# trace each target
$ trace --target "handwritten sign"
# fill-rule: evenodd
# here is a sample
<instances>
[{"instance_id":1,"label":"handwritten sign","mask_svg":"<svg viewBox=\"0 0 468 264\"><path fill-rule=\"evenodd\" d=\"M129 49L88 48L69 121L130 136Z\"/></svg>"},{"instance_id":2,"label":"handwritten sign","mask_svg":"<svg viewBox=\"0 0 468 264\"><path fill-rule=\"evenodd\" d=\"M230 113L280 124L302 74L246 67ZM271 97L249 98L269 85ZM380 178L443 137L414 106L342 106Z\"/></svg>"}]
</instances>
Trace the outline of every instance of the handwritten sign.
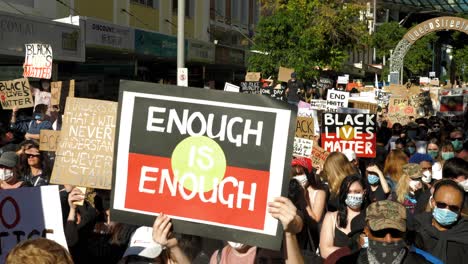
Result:
<instances>
[{"instance_id":1,"label":"handwritten sign","mask_svg":"<svg viewBox=\"0 0 468 264\"><path fill-rule=\"evenodd\" d=\"M348 107L349 93L335 90L328 90L327 97L327 112L336 112L337 109L341 107Z\"/></svg>"},{"instance_id":2,"label":"handwritten sign","mask_svg":"<svg viewBox=\"0 0 468 264\"><path fill-rule=\"evenodd\" d=\"M38 148L42 151L56 151L58 143L60 142L60 135L61 131L49 130L43 129L41 130L40 131L40 148Z\"/></svg>"},{"instance_id":3,"label":"handwritten sign","mask_svg":"<svg viewBox=\"0 0 468 264\"><path fill-rule=\"evenodd\" d=\"M240 87L230 83L226 82L224 87L224 91L230 92L234 92L238 93L240 91Z\"/></svg>"},{"instance_id":4,"label":"handwritten sign","mask_svg":"<svg viewBox=\"0 0 468 264\"><path fill-rule=\"evenodd\" d=\"M68 184L93 188L106 189L110 189L112 176L115 126L116 120L117 103L108 101L68 97L66 104L65 114L63 119L62 132L60 136L60 142L56 151L56 158L51 179L51 183L60 184Z\"/></svg>"},{"instance_id":5,"label":"handwritten sign","mask_svg":"<svg viewBox=\"0 0 468 264\"><path fill-rule=\"evenodd\" d=\"M1 104L3 109L13 109L14 107L21 108L26 108L33 107L34 105L28 79L24 78L20 79L17 79L9 81L0 81L0 98Z\"/></svg>"},{"instance_id":6,"label":"handwritten sign","mask_svg":"<svg viewBox=\"0 0 468 264\"><path fill-rule=\"evenodd\" d=\"M352 107L355 108L369 110L370 113L376 113L378 108L377 104L369 102L359 101L350 99L349 102Z\"/></svg>"},{"instance_id":7,"label":"handwritten sign","mask_svg":"<svg viewBox=\"0 0 468 264\"><path fill-rule=\"evenodd\" d=\"M262 93L260 91L262 88L261 83L257 81L253 82L249 82L251 81L247 82L241 82L240 84L242 93L254 94L258 94Z\"/></svg>"},{"instance_id":8,"label":"handwritten sign","mask_svg":"<svg viewBox=\"0 0 468 264\"><path fill-rule=\"evenodd\" d=\"M311 141L314 137L314 122L313 118L307 117L297 117L296 122L296 131L295 136L301 138L310 139Z\"/></svg>"},{"instance_id":9,"label":"handwritten sign","mask_svg":"<svg viewBox=\"0 0 468 264\"><path fill-rule=\"evenodd\" d=\"M278 80L282 82L287 82L291 79L291 75L294 71L294 69L290 68L280 67L279 69Z\"/></svg>"},{"instance_id":10,"label":"handwritten sign","mask_svg":"<svg viewBox=\"0 0 468 264\"><path fill-rule=\"evenodd\" d=\"M414 107L409 104L409 100L408 98L398 97L392 97L390 99L387 116L392 124L397 123L401 123L399 124L405 125L410 122L412 118L416 115L416 111Z\"/></svg>"},{"instance_id":11,"label":"handwritten sign","mask_svg":"<svg viewBox=\"0 0 468 264\"><path fill-rule=\"evenodd\" d=\"M346 149L349 149L354 151L358 157L372 158L376 156L376 114L350 114L328 113L323 113L323 123L321 139L323 148L329 152L341 152Z\"/></svg>"},{"instance_id":12,"label":"handwritten sign","mask_svg":"<svg viewBox=\"0 0 468 264\"><path fill-rule=\"evenodd\" d=\"M248 82L258 82L260 80L261 74L260 72L247 72L245 77L245 81Z\"/></svg>"},{"instance_id":13,"label":"handwritten sign","mask_svg":"<svg viewBox=\"0 0 468 264\"><path fill-rule=\"evenodd\" d=\"M62 81L57 81L59 82L51 82L51 105L59 105L60 103L60 98L62 85Z\"/></svg>"},{"instance_id":14,"label":"handwritten sign","mask_svg":"<svg viewBox=\"0 0 468 264\"><path fill-rule=\"evenodd\" d=\"M313 140L306 139L302 138L295 137L294 139L293 156L299 156L306 157L310 157L311 153L312 153L313 141Z\"/></svg>"},{"instance_id":15,"label":"handwritten sign","mask_svg":"<svg viewBox=\"0 0 468 264\"><path fill-rule=\"evenodd\" d=\"M62 219L62 213L58 186L45 186L33 188L22 188L0 191L0 230L1 236L0 259L0 263L4 263L6 257L11 250L19 243L24 240L42 237L52 240L67 248Z\"/></svg>"},{"instance_id":16,"label":"handwritten sign","mask_svg":"<svg viewBox=\"0 0 468 264\"><path fill-rule=\"evenodd\" d=\"M314 99L310 100L310 109L317 110L326 110L327 101L326 100L318 99Z\"/></svg>"},{"instance_id":17,"label":"handwritten sign","mask_svg":"<svg viewBox=\"0 0 468 264\"><path fill-rule=\"evenodd\" d=\"M23 66L24 70L23 77L31 77L43 79L50 79L52 74L52 60L53 62L52 46L48 44L25 44L25 61Z\"/></svg>"},{"instance_id":18,"label":"handwritten sign","mask_svg":"<svg viewBox=\"0 0 468 264\"><path fill-rule=\"evenodd\" d=\"M322 148L316 144L312 146L313 147L311 155L311 158L313 166L322 166L322 168L324 164L326 159L330 153L326 151Z\"/></svg>"}]
</instances>

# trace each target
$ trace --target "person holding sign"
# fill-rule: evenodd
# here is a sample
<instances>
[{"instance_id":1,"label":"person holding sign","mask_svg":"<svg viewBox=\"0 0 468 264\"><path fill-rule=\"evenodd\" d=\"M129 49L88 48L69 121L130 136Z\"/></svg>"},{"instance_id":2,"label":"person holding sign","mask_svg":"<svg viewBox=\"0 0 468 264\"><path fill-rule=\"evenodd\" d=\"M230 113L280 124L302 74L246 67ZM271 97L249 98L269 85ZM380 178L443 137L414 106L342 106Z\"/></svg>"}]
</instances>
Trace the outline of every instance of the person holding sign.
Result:
<instances>
[{"instance_id":1,"label":"person holding sign","mask_svg":"<svg viewBox=\"0 0 468 264\"><path fill-rule=\"evenodd\" d=\"M303 228L303 220L297 213L297 209L289 199L284 197L278 197L272 202L268 203L269 206L268 211L272 216L280 221L284 230L284 245L285 249L284 260L286 264L305 263L301 253L296 236ZM256 247L251 246L229 241L227 245L223 249L215 251L212 256L209 263L212 264L219 264L242 263L249 264L258 263L258 259L274 260L276 261L277 252L267 250L263 250Z\"/></svg>"}]
</instances>

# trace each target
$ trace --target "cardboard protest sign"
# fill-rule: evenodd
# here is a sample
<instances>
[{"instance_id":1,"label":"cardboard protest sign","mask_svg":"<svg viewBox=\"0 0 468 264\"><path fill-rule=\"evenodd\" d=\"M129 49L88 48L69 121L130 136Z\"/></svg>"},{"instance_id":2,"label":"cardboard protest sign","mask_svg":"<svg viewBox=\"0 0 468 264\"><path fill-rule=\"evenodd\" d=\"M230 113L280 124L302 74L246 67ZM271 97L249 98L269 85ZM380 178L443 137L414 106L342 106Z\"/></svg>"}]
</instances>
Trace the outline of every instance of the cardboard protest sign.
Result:
<instances>
[{"instance_id":1,"label":"cardboard protest sign","mask_svg":"<svg viewBox=\"0 0 468 264\"><path fill-rule=\"evenodd\" d=\"M50 79L52 74L52 60L53 62L52 46L48 44L25 44L25 61L23 66L24 70L23 77L31 77L43 79Z\"/></svg>"},{"instance_id":2,"label":"cardboard protest sign","mask_svg":"<svg viewBox=\"0 0 468 264\"><path fill-rule=\"evenodd\" d=\"M62 213L58 186L43 186L32 188L23 188L4 190L0 191L0 230L1 236L0 263L4 263L7 255L21 241L43 237L54 241L66 248L67 247L62 220Z\"/></svg>"},{"instance_id":3,"label":"cardboard protest sign","mask_svg":"<svg viewBox=\"0 0 468 264\"><path fill-rule=\"evenodd\" d=\"M262 88L261 82L257 82L241 82L240 84L242 93L256 94L260 94L260 91Z\"/></svg>"},{"instance_id":4,"label":"cardboard protest sign","mask_svg":"<svg viewBox=\"0 0 468 264\"><path fill-rule=\"evenodd\" d=\"M464 106L465 108L464 101L464 95L447 95L445 96L441 96L440 99L440 103L439 112L444 115L454 115L459 114L464 112Z\"/></svg>"},{"instance_id":5,"label":"cardboard protest sign","mask_svg":"<svg viewBox=\"0 0 468 264\"><path fill-rule=\"evenodd\" d=\"M282 67L279 68L278 80L282 82L287 82L291 79L291 75L294 71L294 69Z\"/></svg>"},{"instance_id":6,"label":"cardboard protest sign","mask_svg":"<svg viewBox=\"0 0 468 264\"><path fill-rule=\"evenodd\" d=\"M377 101L378 105L382 106L386 106L389 102L389 101L391 94L390 92L387 92L381 89L375 89L375 100Z\"/></svg>"},{"instance_id":7,"label":"cardboard protest sign","mask_svg":"<svg viewBox=\"0 0 468 264\"><path fill-rule=\"evenodd\" d=\"M428 77L422 77L422 75L419 79L419 84L422 85L426 85L430 83L430 78Z\"/></svg>"},{"instance_id":8,"label":"cardboard protest sign","mask_svg":"<svg viewBox=\"0 0 468 264\"><path fill-rule=\"evenodd\" d=\"M374 113L376 113L378 108L377 104L372 103L370 102L366 102L354 100L350 99L349 102L350 106L354 108L363 109L369 110L369 112Z\"/></svg>"},{"instance_id":9,"label":"cardboard protest sign","mask_svg":"<svg viewBox=\"0 0 468 264\"><path fill-rule=\"evenodd\" d=\"M300 117L305 117L310 118L312 119L314 123L313 128L314 126L315 135L319 135L320 133L320 124L319 126L321 116L319 116L317 110L310 109L310 104L300 101L298 105L299 108L298 109L297 116Z\"/></svg>"},{"instance_id":10,"label":"cardboard protest sign","mask_svg":"<svg viewBox=\"0 0 468 264\"><path fill-rule=\"evenodd\" d=\"M41 130L40 131L40 138L39 142L40 144L39 149L42 151L56 151L58 144L60 141L60 135L61 131L49 130L43 129Z\"/></svg>"},{"instance_id":11,"label":"cardboard protest sign","mask_svg":"<svg viewBox=\"0 0 468 264\"><path fill-rule=\"evenodd\" d=\"M349 76L338 76L338 78L337 83L340 84L347 84L349 81Z\"/></svg>"},{"instance_id":12,"label":"cardboard protest sign","mask_svg":"<svg viewBox=\"0 0 468 264\"><path fill-rule=\"evenodd\" d=\"M399 124L405 125L411 121L415 116L416 115L416 111L414 107L409 104L409 100L408 98L396 97L391 97L390 100L388 108L388 112L387 116L390 121L392 124L397 123L401 123Z\"/></svg>"},{"instance_id":13,"label":"cardboard protest sign","mask_svg":"<svg viewBox=\"0 0 468 264\"><path fill-rule=\"evenodd\" d=\"M35 91L36 91L34 95L35 97L34 105L35 107L40 104L44 104L45 105L50 106L51 98L51 92L41 91L39 89L35 89Z\"/></svg>"},{"instance_id":14,"label":"cardboard protest sign","mask_svg":"<svg viewBox=\"0 0 468 264\"><path fill-rule=\"evenodd\" d=\"M384 90L389 92L394 96L406 96L407 94L407 90L408 90L406 86L405 85L391 84L390 85L386 90Z\"/></svg>"},{"instance_id":15,"label":"cardboard protest sign","mask_svg":"<svg viewBox=\"0 0 468 264\"><path fill-rule=\"evenodd\" d=\"M333 85L333 81L331 79L323 77L320 77L318 84L317 82L317 87L320 89L324 89L331 88Z\"/></svg>"},{"instance_id":16,"label":"cardboard protest sign","mask_svg":"<svg viewBox=\"0 0 468 264\"><path fill-rule=\"evenodd\" d=\"M327 97L327 110L325 111L332 112L336 112L337 109L341 107L348 107L349 93L350 92L345 92L334 90L328 90Z\"/></svg>"},{"instance_id":17,"label":"cardboard protest sign","mask_svg":"<svg viewBox=\"0 0 468 264\"><path fill-rule=\"evenodd\" d=\"M339 108L337 111L337 113L347 113L356 114L360 113L369 114L370 112L370 110L368 109L350 108Z\"/></svg>"},{"instance_id":18,"label":"cardboard protest sign","mask_svg":"<svg viewBox=\"0 0 468 264\"><path fill-rule=\"evenodd\" d=\"M264 96L252 96L244 94L234 94L211 90L197 89L131 81L121 81L120 87L118 132L116 140L117 150L115 164L111 213L114 221L143 225L152 225L155 216L162 212L172 217L175 232L205 236L225 240L233 240L247 244L279 250L282 240L282 225L267 212L267 202L276 197L286 194L292 154L293 141L296 124L296 113L291 106Z\"/></svg>"},{"instance_id":19,"label":"cardboard protest sign","mask_svg":"<svg viewBox=\"0 0 468 264\"><path fill-rule=\"evenodd\" d=\"M296 128L295 137L303 138L312 140L314 137L314 122L313 118L307 117L297 117L296 122Z\"/></svg>"},{"instance_id":20,"label":"cardboard protest sign","mask_svg":"<svg viewBox=\"0 0 468 264\"><path fill-rule=\"evenodd\" d=\"M312 153L313 141L313 140L303 138L295 137L294 140L293 156L299 156L306 157L310 157L311 153Z\"/></svg>"},{"instance_id":21,"label":"cardboard protest sign","mask_svg":"<svg viewBox=\"0 0 468 264\"><path fill-rule=\"evenodd\" d=\"M245 77L245 81L248 82L258 82L260 80L261 74L260 72L247 72Z\"/></svg>"},{"instance_id":22,"label":"cardboard protest sign","mask_svg":"<svg viewBox=\"0 0 468 264\"><path fill-rule=\"evenodd\" d=\"M317 110L326 110L326 100L318 99L313 99L311 100L310 101L310 109Z\"/></svg>"},{"instance_id":23,"label":"cardboard protest sign","mask_svg":"<svg viewBox=\"0 0 468 264\"><path fill-rule=\"evenodd\" d=\"M9 81L0 81L0 99L3 110L12 109L15 107L20 108L28 108L34 106L32 96L28 79L24 78L20 79L17 79Z\"/></svg>"},{"instance_id":24,"label":"cardboard protest sign","mask_svg":"<svg viewBox=\"0 0 468 264\"><path fill-rule=\"evenodd\" d=\"M326 159L330 153L326 151L322 148L316 144L314 144L312 150L311 157L313 167L314 166L323 166L325 162Z\"/></svg>"},{"instance_id":25,"label":"cardboard protest sign","mask_svg":"<svg viewBox=\"0 0 468 264\"><path fill-rule=\"evenodd\" d=\"M62 81L57 81L59 82L51 82L51 105L59 105L60 103L60 95L61 93Z\"/></svg>"},{"instance_id":26,"label":"cardboard protest sign","mask_svg":"<svg viewBox=\"0 0 468 264\"><path fill-rule=\"evenodd\" d=\"M240 90L240 87L230 83L226 82L224 87L224 91L231 92L237 92L237 94Z\"/></svg>"},{"instance_id":27,"label":"cardboard protest sign","mask_svg":"<svg viewBox=\"0 0 468 264\"><path fill-rule=\"evenodd\" d=\"M110 189L112 177L112 165L114 149L114 139L117 107L117 103L108 101L79 98L68 97L63 122L59 143L56 152L56 157L50 183L61 184L68 184L93 188L104 189Z\"/></svg>"},{"instance_id":28,"label":"cardboard protest sign","mask_svg":"<svg viewBox=\"0 0 468 264\"><path fill-rule=\"evenodd\" d=\"M323 119L322 132L321 136L322 142L322 147L329 152L341 152L345 149L350 149L354 151L358 157L372 158L376 156L376 114L350 114L328 113L323 113Z\"/></svg>"}]
</instances>

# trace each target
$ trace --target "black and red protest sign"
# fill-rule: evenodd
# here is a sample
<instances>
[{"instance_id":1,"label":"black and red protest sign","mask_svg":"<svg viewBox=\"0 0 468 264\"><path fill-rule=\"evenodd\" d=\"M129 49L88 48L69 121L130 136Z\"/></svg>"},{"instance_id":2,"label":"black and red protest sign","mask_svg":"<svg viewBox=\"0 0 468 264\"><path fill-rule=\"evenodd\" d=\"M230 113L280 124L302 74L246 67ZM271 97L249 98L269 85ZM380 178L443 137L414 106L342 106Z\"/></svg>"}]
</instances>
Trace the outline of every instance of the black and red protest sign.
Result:
<instances>
[{"instance_id":1,"label":"black and red protest sign","mask_svg":"<svg viewBox=\"0 0 468 264\"><path fill-rule=\"evenodd\" d=\"M122 81L119 101L115 164L113 187L113 210L111 214L116 221L150 225L158 214L162 212L174 218L175 231L220 239L237 241L272 249L279 249L281 242L281 224L267 212L267 203L275 197L286 194L287 176L290 172L290 162L296 123L295 119L296 113L287 105L269 98L252 95L205 90L130 81Z\"/></svg>"},{"instance_id":2,"label":"black and red protest sign","mask_svg":"<svg viewBox=\"0 0 468 264\"><path fill-rule=\"evenodd\" d=\"M376 114L353 114L331 113L324 113L322 120L323 123L321 133L322 147L329 152L341 152L345 149L350 149L354 151L358 157L362 157L371 158L376 156Z\"/></svg>"}]
</instances>

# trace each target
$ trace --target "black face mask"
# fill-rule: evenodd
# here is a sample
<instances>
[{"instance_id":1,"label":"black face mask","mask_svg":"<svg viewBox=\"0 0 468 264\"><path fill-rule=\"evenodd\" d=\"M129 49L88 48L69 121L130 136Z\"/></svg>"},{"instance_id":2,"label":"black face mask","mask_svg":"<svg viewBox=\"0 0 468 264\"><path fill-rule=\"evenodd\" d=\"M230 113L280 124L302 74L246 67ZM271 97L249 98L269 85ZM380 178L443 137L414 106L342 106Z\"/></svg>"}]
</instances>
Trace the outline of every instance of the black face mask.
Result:
<instances>
[{"instance_id":1,"label":"black face mask","mask_svg":"<svg viewBox=\"0 0 468 264\"><path fill-rule=\"evenodd\" d=\"M367 252L368 252L368 257L369 263L393 263L397 264L398 263L402 263L406 253L406 245L403 239L397 242L388 243L382 242L377 241L369 239L369 244Z\"/></svg>"}]
</instances>

